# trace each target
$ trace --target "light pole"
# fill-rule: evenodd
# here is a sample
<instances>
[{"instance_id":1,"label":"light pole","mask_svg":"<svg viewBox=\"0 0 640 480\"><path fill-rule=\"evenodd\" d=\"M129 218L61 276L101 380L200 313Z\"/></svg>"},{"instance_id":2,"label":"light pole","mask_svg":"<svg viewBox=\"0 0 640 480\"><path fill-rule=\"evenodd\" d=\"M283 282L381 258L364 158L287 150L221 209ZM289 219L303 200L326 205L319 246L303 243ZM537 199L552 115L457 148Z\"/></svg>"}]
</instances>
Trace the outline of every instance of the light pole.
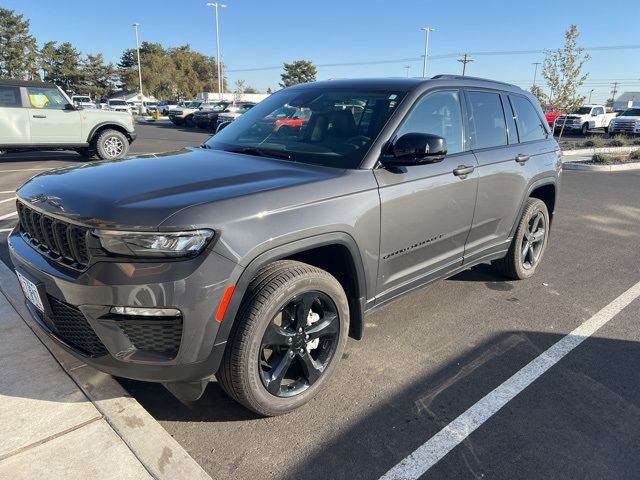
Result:
<instances>
[{"instance_id":1,"label":"light pole","mask_svg":"<svg viewBox=\"0 0 640 480\"><path fill-rule=\"evenodd\" d=\"M541 63L542 62L535 62L531 63L535 66L534 73L533 82L533 86L536 86L537 71L538 67Z\"/></svg>"},{"instance_id":2,"label":"light pole","mask_svg":"<svg viewBox=\"0 0 640 480\"><path fill-rule=\"evenodd\" d=\"M139 45L138 28L140 24L136 22L131 25L134 27L135 32L136 42L137 59L138 65L139 87L139 95L140 105L139 110L142 111L143 98L142 81L141 71L140 52Z\"/></svg>"},{"instance_id":3,"label":"light pole","mask_svg":"<svg viewBox=\"0 0 640 480\"><path fill-rule=\"evenodd\" d=\"M589 93L589 97L588 104L591 104L591 100L592 94L594 90L595 89L591 89Z\"/></svg>"},{"instance_id":4,"label":"light pole","mask_svg":"<svg viewBox=\"0 0 640 480\"><path fill-rule=\"evenodd\" d=\"M420 29L425 32L425 47L423 63L423 78L426 78L427 66L428 57L429 35L430 31L435 31L435 29L428 27L424 27Z\"/></svg>"},{"instance_id":5,"label":"light pole","mask_svg":"<svg viewBox=\"0 0 640 480\"><path fill-rule=\"evenodd\" d=\"M408 65L404 67L406 70L406 77L409 78L409 71L411 67L412 66Z\"/></svg>"},{"instance_id":6,"label":"light pole","mask_svg":"<svg viewBox=\"0 0 640 480\"><path fill-rule=\"evenodd\" d=\"M218 85L219 99L222 100L222 71L220 51L219 26L219 15L218 8L226 8L226 5L216 2L214 3L207 3L206 6L213 7L215 8L216 39L216 51L217 49L216 58L217 67Z\"/></svg>"}]
</instances>

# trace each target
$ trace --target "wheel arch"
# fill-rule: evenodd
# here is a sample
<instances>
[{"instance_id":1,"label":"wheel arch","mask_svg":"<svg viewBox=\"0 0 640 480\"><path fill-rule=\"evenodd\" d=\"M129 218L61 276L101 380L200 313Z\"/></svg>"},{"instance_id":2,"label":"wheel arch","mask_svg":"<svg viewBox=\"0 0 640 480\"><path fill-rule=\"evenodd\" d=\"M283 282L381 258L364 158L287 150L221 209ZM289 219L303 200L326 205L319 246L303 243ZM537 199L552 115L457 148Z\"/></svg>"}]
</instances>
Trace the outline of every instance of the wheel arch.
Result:
<instances>
[{"instance_id":1,"label":"wheel arch","mask_svg":"<svg viewBox=\"0 0 640 480\"><path fill-rule=\"evenodd\" d=\"M550 224L553 220L558 193L557 177L545 177L531 183L522 200L517 217L510 233L510 238L514 235L519 221L525 208L527 199L531 197L540 199L544 202L549 213Z\"/></svg>"},{"instance_id":2,"label":"wheel arch","mask_svg":"<svg viewBox=\"0 0 640 480\"><path fill-rule=\"evenodd\" d=\"M356 241L348 234L344 232L335 232L313 236L275 247L258 255L249 262L236 283L234 293L226 311L218 332L215 343L219 344L227 341L237 319L237 314L249 284L261 268L277 260L297 260L324 269L336 277L345 290L349 302L350 312L350 323L349 336L356 339L361 339L363 335L364 323L363 315L366 298L366 281L364 267Z\"/></svg>"},{"instance_id":3,"label":"wheel arch","mask_svg":"<svg viewBox=\"0 0 640 480\"><path fill-rule=\"evenodd\" d=\"M109 122L103 122L93 127L89 134L87 138L87 141L90 145L96 137L103 131L109 129L116 130L120 132L125 135L131 143L132 139L130 133L125 127L117 123Z\"/></svg>"}]
</instances>

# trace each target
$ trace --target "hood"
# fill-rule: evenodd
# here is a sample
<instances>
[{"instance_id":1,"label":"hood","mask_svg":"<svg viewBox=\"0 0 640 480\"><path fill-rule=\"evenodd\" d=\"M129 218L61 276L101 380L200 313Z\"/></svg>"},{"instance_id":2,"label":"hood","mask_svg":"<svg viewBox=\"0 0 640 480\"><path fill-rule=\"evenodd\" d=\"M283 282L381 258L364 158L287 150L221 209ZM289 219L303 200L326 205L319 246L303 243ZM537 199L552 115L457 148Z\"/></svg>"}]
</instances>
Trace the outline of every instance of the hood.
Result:
<instances>
[{"instance_id":1,"label":"hood","mask_svg":"<svg viewBox=\"0 0 640 480\"><path fill-rule=\"evenodd\" d=\"M339 175L342 170L206 149L186 149L178 152L111 161L97 162L54 170L35 176L18 190L17 195L22 201L59 216L70 218L87 225L106 228L155 229L167 218L182 209L199 204L219 201L328 179Z\"/></svg>"},{"instance_id":2,"label":"hood","mask_svg":"<svg viewBox=\"0 0 640 480\"><path fill-rule=\"evenodd\" d=\"M91 109L83 109L80 111L82 115L91 118L102 119L106 117L113 119L115 115L122 118L123 122L131 123L131 114L125 111L102 110L102 109L93 108ZM125 109L128 107L122 106L117 106L108 108L118 108Z\"/></svg>"}]
</instances>

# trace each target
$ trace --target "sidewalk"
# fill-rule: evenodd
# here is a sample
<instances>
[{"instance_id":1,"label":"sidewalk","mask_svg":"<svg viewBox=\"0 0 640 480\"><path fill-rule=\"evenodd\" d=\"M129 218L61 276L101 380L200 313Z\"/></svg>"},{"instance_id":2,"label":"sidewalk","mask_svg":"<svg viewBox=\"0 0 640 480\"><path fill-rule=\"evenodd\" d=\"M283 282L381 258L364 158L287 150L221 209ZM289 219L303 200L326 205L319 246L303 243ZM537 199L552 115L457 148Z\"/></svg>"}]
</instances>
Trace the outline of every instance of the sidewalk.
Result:
<instances>
[{"instance_id":1,"label":"sidewalk","mask_svg":"<svg viewBox=\"0 0 640 480\"><path fill-rule=\"evenodd\" d=\"M79 479L206 479L210 478L155 420L109 376L93 369L67 354L50 339L36 335L37 330L22 304L23 300L13 273L0 261L0 477L14 480L39 478L68 480Z\"/></svg>"}]
</instances>

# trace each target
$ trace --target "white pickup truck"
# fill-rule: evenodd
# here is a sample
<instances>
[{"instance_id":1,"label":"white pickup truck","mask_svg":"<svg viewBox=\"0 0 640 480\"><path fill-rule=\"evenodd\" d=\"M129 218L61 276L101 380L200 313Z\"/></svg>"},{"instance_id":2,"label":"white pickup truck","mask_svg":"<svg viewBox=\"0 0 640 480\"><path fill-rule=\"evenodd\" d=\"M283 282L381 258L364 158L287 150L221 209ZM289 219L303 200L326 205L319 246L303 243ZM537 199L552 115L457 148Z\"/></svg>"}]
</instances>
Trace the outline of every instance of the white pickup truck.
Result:
<instances>
[{"instance_id":1,"label":"white pickup truck","mask_svg":"<svg viewBox=\"0 0 640 480\"><path fill-rule=\"evenodd\" d=\"M588 104L581 107L571 114L558 116L554 125L554 131L560 131L564 126L564 130L574 132L579 131L585 136L591 129L602 128L608 132L610 122L618 114L614 112L610 113L607 112L605 106Z\"/></svg>"}]
</instances>

